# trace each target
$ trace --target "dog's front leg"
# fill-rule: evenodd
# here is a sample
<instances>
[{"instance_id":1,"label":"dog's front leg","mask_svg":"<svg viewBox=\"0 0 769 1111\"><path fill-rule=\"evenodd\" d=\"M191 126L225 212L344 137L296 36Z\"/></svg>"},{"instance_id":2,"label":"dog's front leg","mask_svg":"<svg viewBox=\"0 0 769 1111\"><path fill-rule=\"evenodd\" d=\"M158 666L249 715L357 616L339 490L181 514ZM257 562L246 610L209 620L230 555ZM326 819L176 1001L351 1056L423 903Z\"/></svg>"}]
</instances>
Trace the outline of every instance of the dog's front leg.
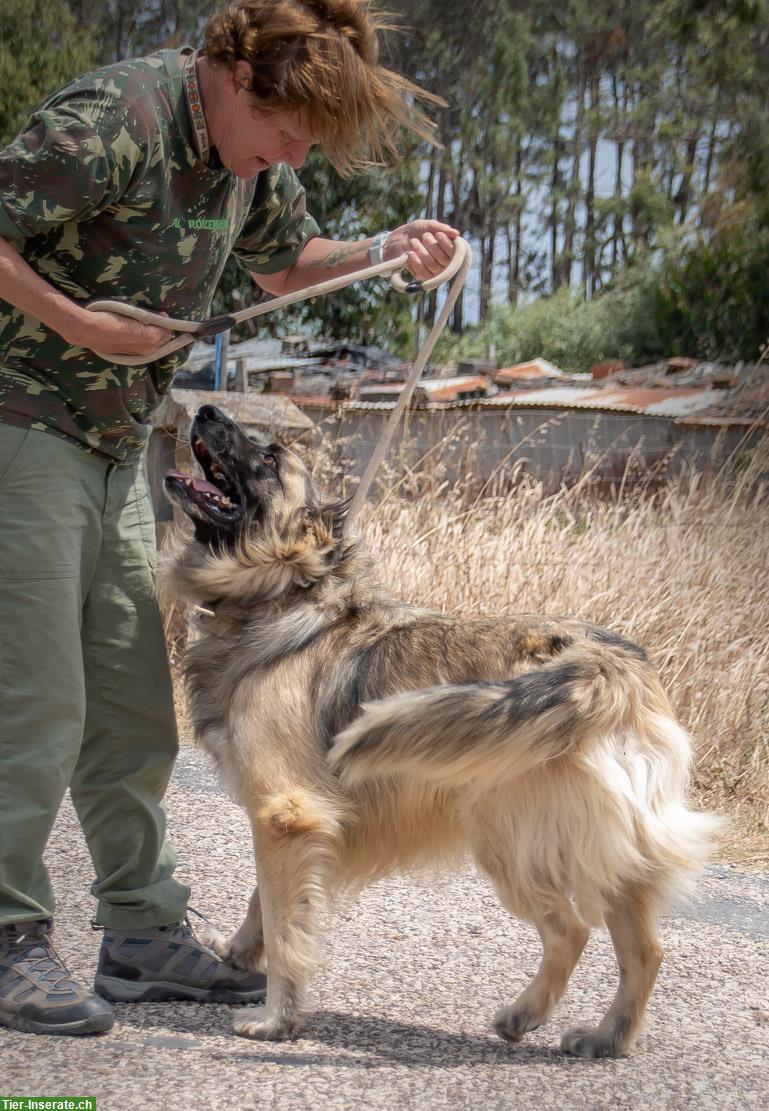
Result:
<instances>
[{"instance_id":1,"label":"dog's front leg","mask_svg":"<svg viewBox=\"0 0 769 1111\"><path fill-rule=\"evenodd\" d=\"M234 1013L234 1029L237 1034L257 1039L281 1040L291 1037L300 1027L303 1016L302 1006L306 982L315 962L317 918L325 903L326 882L333 856L334 838L332 829L323 821L318 820L319 810L304 792L293 791L288 794L272 798L252 816L268 982L266 1006L240 1009Z\"/></svg>"},{"instance_id":2,"label":"dog's front leg","mask_svg":"<svg viewBox=\"0 0 769 1111\"><path fill-rule=\"evenodd\" d=\"M260 895L258 885L252 893L244 921L229 941L227 958L238 967L252 971L260 971L264 962L264 945L263 922Z\"/></svg>"},{"instance_id":3,"label":"dog's front leg","mask_svg":"<svg viewBox=\"0 0 769 1111\"><path fill-rule=\"evenodd\" d=\"M238 968L255 972L263 969L264 959L264 944L261 905L258 887L255 887L250 899L245 918L237 930L231 935L226 934L207 923L197 928L198 937L223 960L228 961Z\"/></svg>"}]
</instances>

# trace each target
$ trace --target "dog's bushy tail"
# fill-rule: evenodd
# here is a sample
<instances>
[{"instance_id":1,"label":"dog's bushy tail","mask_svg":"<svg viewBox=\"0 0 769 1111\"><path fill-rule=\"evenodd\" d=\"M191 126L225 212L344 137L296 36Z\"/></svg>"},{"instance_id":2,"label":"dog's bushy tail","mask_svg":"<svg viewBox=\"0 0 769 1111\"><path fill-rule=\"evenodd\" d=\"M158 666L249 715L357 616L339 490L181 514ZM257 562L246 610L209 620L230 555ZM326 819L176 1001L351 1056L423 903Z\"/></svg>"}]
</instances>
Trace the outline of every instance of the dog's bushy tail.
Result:
<instances>
[{"instance_id":1,"label":"dog's bushy tail","mask_svg":"<svg viewBox=\"0 0 769 1111\"><path fill-rule=\"evenodd\" d=\"M349 785L373 778L399 774L446 786L489 786L525 773L594 738L605 736L624 726L632 728L642 714L649 676L654 677L648 665L629 655L614 653L597 646L585 646L566 651L556 659L508 681L444 685L402 694L363 706L361 715L336 737L329 758Z\"/></svg>"}]
</instances>

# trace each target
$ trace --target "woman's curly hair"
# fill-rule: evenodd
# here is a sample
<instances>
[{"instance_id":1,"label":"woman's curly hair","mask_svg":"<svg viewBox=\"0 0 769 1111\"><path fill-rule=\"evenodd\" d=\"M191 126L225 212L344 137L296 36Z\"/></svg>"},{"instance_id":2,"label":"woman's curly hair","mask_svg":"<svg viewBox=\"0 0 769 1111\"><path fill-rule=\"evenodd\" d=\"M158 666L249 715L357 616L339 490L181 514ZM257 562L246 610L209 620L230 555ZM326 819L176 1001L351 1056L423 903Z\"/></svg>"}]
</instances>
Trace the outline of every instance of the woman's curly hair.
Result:
<instances>
[{"instance_id":1,"label":"woman's curly hair","mask_svg":"<svg viewBox=\"0 0 769 1111\"><path fill-rule=\"evenodd\" d=\"M371 10L369 0L240 0L210 18L206 26L203 52L210 64L232 68L240 59L249 62L253 70L253 95L264 107L300 111L335 168L345 176L397 155L397 134L402 127L434 143L434 125L414 102L425 101L440 105L443 101L378 63L378 33L393 28Z\"/></svg>"}]
</instances>

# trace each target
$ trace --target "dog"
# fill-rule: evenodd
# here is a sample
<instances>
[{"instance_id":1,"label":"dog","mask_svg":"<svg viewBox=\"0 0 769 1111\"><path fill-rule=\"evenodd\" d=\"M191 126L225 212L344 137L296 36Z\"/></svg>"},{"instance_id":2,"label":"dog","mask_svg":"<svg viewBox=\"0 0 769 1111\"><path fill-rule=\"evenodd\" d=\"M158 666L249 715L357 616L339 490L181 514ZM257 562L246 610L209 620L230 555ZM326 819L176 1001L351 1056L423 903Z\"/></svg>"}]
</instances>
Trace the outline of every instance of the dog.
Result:
<instances>
[{"instance_id":1,"label":"dog","mask_svg":"<svg viewBox=\"0 0 769 1111\"><path fill-rule=\"evenodd\" d=\"M492 1019L497 1034L513 1043L545 1022L563 993L593 927L606 924L621 971L616 996L597 1026L568 1030L560 1048L581 1057L624 1056L634 1045L663 955L655 925L660 905L702 866L719 828L719 818L689 810L685 795L692 748L642 648L615 633L578 619L532 615L467 620L448 617L395 599L383 588L360 541L345 531L348 503L323 497L298 455L277 444L258 444L214 405L204 405L193 420L190 443L206 479L170 472L165 481L168 496L185 512L192 526L168 545L161 561L162 583L177 599L198 607L197 635L186 652L185 683L196 735L216 762L225 786L249 816L259 879L242 924L231 939L212 937L217 954L253 971L267 963L267 1006L237 1010L233 1030L244 1037L279 1040L296 1034L305 1014L305 986L314 964L321 911L334 894L428 862L459 863L470 853L510 913L534 924L541 937L544 958L531 984Z\"/></svg>"}]
</instances>

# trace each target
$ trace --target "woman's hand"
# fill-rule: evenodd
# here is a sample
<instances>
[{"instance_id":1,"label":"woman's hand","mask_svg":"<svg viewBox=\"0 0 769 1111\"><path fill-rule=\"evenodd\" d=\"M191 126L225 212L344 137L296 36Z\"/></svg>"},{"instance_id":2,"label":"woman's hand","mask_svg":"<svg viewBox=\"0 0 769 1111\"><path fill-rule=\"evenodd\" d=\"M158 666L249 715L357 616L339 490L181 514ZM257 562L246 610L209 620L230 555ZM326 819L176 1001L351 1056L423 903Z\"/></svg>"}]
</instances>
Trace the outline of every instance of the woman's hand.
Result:
<instances>
[{"instance_id":1,"label":"woman's hand","mask_svg":"<svg viewBox=\"0 0 769 1111\"><path fill-rule=\"evenodd\" d=\"M422 280L429 279L445 269L453 258L453 241L461 235L458 230L437 220L414 220L393 230L386 241L383 256L387 261L408 252L408 268L415 278Z\"/></svg>"},{"instance_id":2,"label":"woman's hand","mask_svg":"<svg viewBox=\"0 0 769 1111\"><path fill-rule=\"evenodd\" d=\"M68 343L87 348L101 355L126 355L149 356L171 339L173 330L147 324L110 312L92 312L82 308L76 315L74 323L67 328L67 334L61 333Z\"/></svg>"}]
</instances>

